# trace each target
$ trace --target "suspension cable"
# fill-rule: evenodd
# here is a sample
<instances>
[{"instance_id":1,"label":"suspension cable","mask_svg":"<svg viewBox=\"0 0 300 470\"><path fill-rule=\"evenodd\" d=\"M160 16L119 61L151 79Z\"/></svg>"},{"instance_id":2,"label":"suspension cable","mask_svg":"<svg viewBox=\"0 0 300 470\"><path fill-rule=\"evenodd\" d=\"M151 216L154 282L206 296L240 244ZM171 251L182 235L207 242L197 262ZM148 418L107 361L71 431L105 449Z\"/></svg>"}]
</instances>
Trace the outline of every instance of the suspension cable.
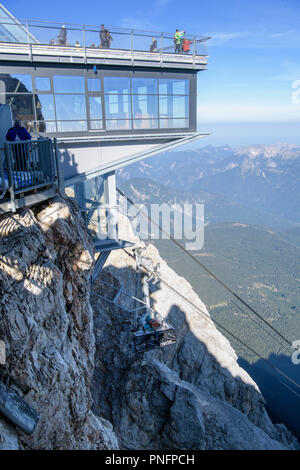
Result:
<instances>
[{"instance_id":1,"label":"suspension cable","mask_svg":"<svg viewBox=\"0 0 300 470\"><path fill-rule=\"evenodd\" d=\"M218 283L233 296L238 300L260 319L263 322L267 325L278 335L291 347L293 347L291 341L289 340L283 335L278 331L253 308L228 286L220 279L209 269L202 263L192 254L187 250L173 237L168 233L158 224L151 219L148 214L142 211L133 200L129 197L121 190L117 188L118 193L127 199L130 204L136 207L140 210L140 213L144 216L163 233L167 235L172 242L181 250L186 254L204 270Z\"/></svg>"},{"instance_id":2,"label":"suspension cable","mask_svg":"<svg viewBox=\"0 0 300 470\"><path fill-rule=\"evenodd\" d=\"M279 368L271 363L268 359L264 358L263 356L242 340L217 321L211 319L210 315L203 310L192 302L185 296L179 292L174 288L166 281L160 277L160 281L169 289L182 299L186 303L199 313L207 322L213 326L217 325L223 330L246 348L256 356L260 358L264 362L267 364L274 370L295 386L300 389L300 385ZM129 256L134 259L136 258L125 249L122 250ZM150 274L152 272L144 266L140 267ZM296 392L288 387L295 394L300 398L300 395ZM283 381L282 384L286 385Z\"/></svg>"}]
</instances>

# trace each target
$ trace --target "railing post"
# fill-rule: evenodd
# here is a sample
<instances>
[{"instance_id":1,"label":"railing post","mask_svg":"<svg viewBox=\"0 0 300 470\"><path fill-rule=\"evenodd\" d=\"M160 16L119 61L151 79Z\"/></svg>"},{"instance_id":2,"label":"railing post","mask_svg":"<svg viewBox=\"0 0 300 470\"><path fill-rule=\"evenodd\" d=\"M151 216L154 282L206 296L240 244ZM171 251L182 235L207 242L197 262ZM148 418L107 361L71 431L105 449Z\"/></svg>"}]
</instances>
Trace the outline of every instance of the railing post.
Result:
<instances>
[{"instance_id":1,"label":"railing post","mask_svg":"<svg viewBox=\"0 0 300 470\"><path fill-rule=\"evenodd\" d=\"M26 25L27 39L29 50L29 60L32 61L32 45L30 41L29 29L28 22L26 19Z\"/></svg>"},{"instance_id":2,"label":"railing post","mask_svg":"<svg viewBox=\"0 0 300 470\"><path fill-rule=\"evenodd\" d=\"M11 208L12 212L16 212L15 192L14 189L14 178L12 168L11 153L11 149L9 149L7 144L5 142L5 147L4 147L6 163L8 175L9 189L11 204Z\"/></svg>"},{"instance_id":3,"label":"railing post","mask_svg":"<svg viewBox=\"0 0 300 470\"><path fill-rule=\"evenodd\" d=\"M58 188L59 194L63 195L64 197L65 193L64 181L61 169L58 152L57 145L57 139L55 138L53 139L54 145L54 149L55 163L57 175Z\"/></svg>"},{"instance_id":4,"label":"railing post","mask_svg":"<svg viewBox=\"0 0 300 470\"><path fill-rule=\"evenodd\" d=\"M2 189L0 196L0 199L4 196L6 191L5 185L5 181L3 165L4 158L3 160L2 150L4 153L4 148L2 149L0 149L0 175L1 179Z\"/></svg>"},{"instance_id":5,"label":"railing post","mask_svg":"<svg viewBox=\"0 0 300 470\"><path fill-rule=\"evenodd\" d=\"M86 50L86 34L85 25L83 25L83 47L84 61L85 65L87 63Z\"/></svg>"},{"instance_id":6,"label":"railing post","mask_svg":"<svg viewBox=\"0 0 300 470\"><path fill-rule=\"evenodd\" d=\"M133 66L134 64L134 36L133 38L134 33L132 29L131 31L131 62Z\"/></svg>"}]
</instances>

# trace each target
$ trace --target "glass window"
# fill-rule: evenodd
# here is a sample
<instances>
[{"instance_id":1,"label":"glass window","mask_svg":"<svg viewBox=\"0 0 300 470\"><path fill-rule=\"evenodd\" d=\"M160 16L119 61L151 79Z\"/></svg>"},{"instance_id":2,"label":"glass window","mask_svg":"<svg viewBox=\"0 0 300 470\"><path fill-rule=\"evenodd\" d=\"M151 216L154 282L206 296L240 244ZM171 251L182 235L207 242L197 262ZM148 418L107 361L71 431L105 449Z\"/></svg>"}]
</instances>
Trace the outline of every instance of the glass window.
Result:
<instances>
[{"instance_id":1,"label":"glass window","mask_svg":"<svg viewBox=\"0 0 300 470\"><path fill-rule=\"evenodd\" d=\"M165 117L178 118L189 117L189 96L174 96L170 95L168 96L160 96L159 101L159 111L160 117Z\"/></svg>"},{"instance_id":2,"label":"glass window","mask_svg":"<svg viewBox=\"0 0 300 470\"><path fill-rule=\"evenodd\" d=\"M56 131L56 123L54 122L41 121L37 121L37 132L42 133L40 132L55 133Z\"/></svg>"},{"instance_id":3,"label":"glass window","mask_svg":"<svg viewBox=\"0 0 300 470\"><path fill-rule=\"evenodd\" d=\"M54 92L57 93L85 93L84 80L84 78L80 76L54 76L53 79Z\"/></svg>"},{"instance_id":4,"label":"glass window","mask_svg":"<svg viewBox=\"0 0 300 470\"><path fill-rule=\"evenodd\" d=\"M106 120L106 126L107 130L112 130L131 129L131 120Z\"/></svg>"},{"instance_id":5,"label":"glass window","mask_svg":"<svg viewBox=\"0 0 300 470\"><path fill-rule=\"evenodd\" d=\"M133 78L132 81L132 89L134 94L157 94L158 92L158 84L157 79L149 78Z\"/></svg>"},{"instance_id":6,"label":"glass window","mask_svg":"<svg viewBox=\"0 0 300 470\"><path fill-rule=\"evenodd\" d=\"M129 99L129 95L125 94L123 95L121 94L117 95L111 94L113 95L105 95L105 103L106 117L108 118L123 119L127 119L131 117L131 112Z\"/></svg>"},{"instance_id":7,"label":"glass window","mask_svg":"<svg viewBox=\"0 0 300 470\"><path fill-rule=\"evenodd\" d=\"M87 131L87 122L85 121L58 121L57 124L57 128L58 132L83 132Z\"/></svg>"},{"instance_id":8,"label":"glass window","mask_svg":"<svg viewBox=\"0 0 300 470\"><path fill-rule=\"evenodd\" d=\"M189 126L189 120L187 119L161 119L159 120L160 128L188 128Z\"/></svg>"},{"instance_id":9,"label":"glass window","mask_svg":"<svg viewBox=\"0 0 300 470\"><path fill-rule=\"evenodd\" d=\"M126 77L104 77L104 91L105 93L114 94L129 94L130 92L130 78Z\"/></svg>"},{"instance_id":10,"label":"glass window","mask_svg":"<svg viewBox=\"0 0 300 470\"><path fill-rule=\"evenodd\" d=\"M97 79L99 78L95 79L87 79L87 84L89 93L90 92L100 92L101 90L101 79Z\"/></svg>"},{"instance_id":11,"label":"glass window","mask_svg":"<svg viewBox=\"0 0 300 470\"><path fill-rule=\"evenodd\" d=\"M89 97L90 117L92 119L97 119L102 118L102 98L100 97Z\"/></svg>"},{"instance_id":12,"label":"glass window","mask_svg":"<svg viewBox=\"0 0 300 470\"><path fill-rule=\"evenodd\" d=\"M29 94L14 94L16 95L6 94L6 104L9 104L11 106L13 117L13 119L19 119L22 121L30 121L35 120L33 104L33 95Z\"/></svg>"},{"instance_id":13,"label":"glass window","mask_svg":"<svg viewBox=\"0 0 300 470\"><path fill-rule=\"evenodd\" d=\"M51 91L50 77L35 77L35 86L37 91Z\"/></svg>"},{"instance_id":14,"label":"glass window","mask_svg":"<svg viewBox=\"0 0 300 470\"><path fill-rule=\"evenodd\" d=\"M30 74L11 74L11 77L16 80L17 84L17 88L15 92L25 92L25 91L32 92L32 78ZM24 86L27 89L25 90L24 90Z\"/></svg>"},{"instance_id":15,"label":"glass window","mask_svg":"<svg viewBox=\"0 0 300 470\"><path fill-rule=\"evenodd\" d=\"M189 80L169 79L160 79L159 82L159 94L171 94L188 95L189 93Z\"/></svg>"},{"instance_id":16,"label":"glass window","mask_svg":"<svg viewBox=\"0 0 300 470\"><path fill-rule=\"evenodd\" d=\"M172 117L177 118L188 117L188 97L180 96L174 96L172 97L173 101L173 112Z\"/></svg>"},{"instance_id":17,"label":"glass window","mask_svg":"<svg viewBox=\"0 0 300 470\"><path fill-rule=\"evenodd\" d=\"M133 128L136 129L157 129L158 127L158 119L134 119L133 122Z\"/></svg>"},{"instance_id":18,"label":"glass window","mask_svg":"<svg viewBox=\"0 0 300 470\"><path fill-rule=\"evenodd\" d=\"M82 119L86 120L86 110L85 95L55 95L56 114L58 120L82 120Z\"/></svg>"},{"instance_id":19,"label":"glass window","mask_svg":"<svg viewBox=\"0 0 300 470\"><path fill-rule=\"evenodd\" d=\"M103 129L103 121L101 120L93 120L91 121L90 122L90 129L93 130Z\"/></svg>"},{"instance_id":20,"label":"glass window","mask_svg":"<svg viewBox=\"0 0 300 470\"><path fill-rule=\"evenodd\" d=\"M19 74L7 74L2 73L4 74L0 74L0 93L25 93L32 92L32 82L31 75Z\"/></svg>"},{"instance_id":21,"label":"glass window","mask_svg":"<svg viewBox=\"0 0 300 470\"><path fill-rule=\"evenodd\" d=\"M45 95L41 94L43 95L34 95L36 96L35 100L37 119L40 120L55 120L54 103L53 95Z\"/></svg>"},{"instance_id":22,"label":"glass window","mask_svg":"<svg viewBox=\"0 0 300 470\"><path fill-rule=\"evenodd\" d=\"M133 105L133 118L158 118L158 95L132 95Z\"/></svg>"}]
</instances>

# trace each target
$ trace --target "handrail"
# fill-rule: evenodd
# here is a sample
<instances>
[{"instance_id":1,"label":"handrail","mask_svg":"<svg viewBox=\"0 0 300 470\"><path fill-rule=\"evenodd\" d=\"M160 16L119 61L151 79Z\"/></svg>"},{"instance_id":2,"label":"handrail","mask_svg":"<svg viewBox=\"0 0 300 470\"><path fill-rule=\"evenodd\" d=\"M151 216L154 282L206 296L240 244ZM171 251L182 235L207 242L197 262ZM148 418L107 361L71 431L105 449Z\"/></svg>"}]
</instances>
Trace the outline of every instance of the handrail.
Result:
<instances>
[{"instance_id":1,"label":"handrail","mask_svg":"<svg viewBox=\"0 0 300 470\"><path fill-rule=\"evenodd\" d=\"M83 50L86 57L86 50L91 48L109 50L127 50L132 52L148 52L160 54L164 53L174 53L193 56L207 56L206 47L206 43L210 38L209 36L190 34L185 33L186 47L180 48L175 47L174 40L175 33L146 30L131 28L123 28L107 26L104 28L110 32L110 38L104 39L100 38L100 34L101 29L99 25L87 25L71 23L64 23L66 34L63 38L59 36L62 28L62 23L39 20L17 19L19 26L28 33L27 39L18 40L16 35L16 41L12 44L27 44L31 46L45 45L50 46L73 47L79 50ZM0 24L12 26L12 22L3 17L0 17ZM3 40L2 43L13 43L8 40ZM42 32L46 30L50 31L49 34ZM149 43L152 37L155 42Z\"/></svg>"},{"instance_id":2,"label":"handrail","mask_svg":"<svg viewBox=\"0 0 300 470\"><path fill-rule=\"evenodd\" d=\"M16 196L35 190L38 190L56 185L59 188L59 174L58 163L56 160L55 148L56 143L53 144L51 139L47 138L40 138L37 140L5 142L4 146L4 164L1 165L2 185L4 189L9 191L12 210L16 211Z\"/></svg>"},{"instance_id":3,"label":"handrail","mask_svg":"<svg viewBox=\"0 0 300 470\"><path fill-rule=\"evenodd\" d=\"M100 25L93 25L78 23L72 23L61 21L38 20L22 18L14 18L19 22L31 23L44 23L48 25L57 25L56 29L61 27L62 25L73 26L77 26L81 28L74 28L74 30L81 30L89 28L97 28L97 30L90 30L93 32L99 32ZM169 35L172 39L174 35L174 32L162 32L155 30L145 30L137 28L123 28L106 25L105 26L107 29L115 31L125 32L122 34L128 34L133 31L147 33L151 33L151 35L156 34L160 37L162 33L164 35ZM211 36L206 36L202 34L198 34L188 33L187 36L207 40L211 39ZM12 25L12 23L5 23L1 22L2 18L7 20L7 18L0 16L0 20L0 24L8 24ZM40 27L48 28L47 27L40 25Z\"/></svg>"}]
</instances>

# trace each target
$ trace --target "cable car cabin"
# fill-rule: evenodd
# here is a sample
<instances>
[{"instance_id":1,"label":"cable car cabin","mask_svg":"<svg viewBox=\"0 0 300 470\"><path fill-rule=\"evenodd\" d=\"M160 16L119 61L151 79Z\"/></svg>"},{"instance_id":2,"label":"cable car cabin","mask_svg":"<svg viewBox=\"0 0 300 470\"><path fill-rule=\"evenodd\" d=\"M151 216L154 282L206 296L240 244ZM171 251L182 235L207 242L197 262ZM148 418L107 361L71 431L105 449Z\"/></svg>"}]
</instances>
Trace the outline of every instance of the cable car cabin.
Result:
<instances>
[{"instance_id":1,"label":"cable car cabin","mask_svg":"<svg viewBox=\"0 0 300 470\"><path fill-rule=\"evenodd\" d=\"M142 322L140 329L135 333L134 342L135 350L138 352L145 352L154 349L163 347L172 344L176 343L176 330L169 324L160 318L153 319L147 314L145 318Z\"/></svg>"},{"instance_id":2,"label":"cable car cabin","mask_svg":"<svg viewBox=\"0 0 300 470\"><path fill-rule=\"evenodd\" d=\"M126 293L123 289L117 288L108 282L98 279L97 283L105 287L106 296L93 291L94 295L109 303L114 305L119 308L125 313L126 317L121 323L123 332L130 330L130 336L134 335L133 339L134 347L137 352L143 352L167 346L176 343L176 330L169 324L154 310L143 301Z\"/></svg>"}]
</instances>

